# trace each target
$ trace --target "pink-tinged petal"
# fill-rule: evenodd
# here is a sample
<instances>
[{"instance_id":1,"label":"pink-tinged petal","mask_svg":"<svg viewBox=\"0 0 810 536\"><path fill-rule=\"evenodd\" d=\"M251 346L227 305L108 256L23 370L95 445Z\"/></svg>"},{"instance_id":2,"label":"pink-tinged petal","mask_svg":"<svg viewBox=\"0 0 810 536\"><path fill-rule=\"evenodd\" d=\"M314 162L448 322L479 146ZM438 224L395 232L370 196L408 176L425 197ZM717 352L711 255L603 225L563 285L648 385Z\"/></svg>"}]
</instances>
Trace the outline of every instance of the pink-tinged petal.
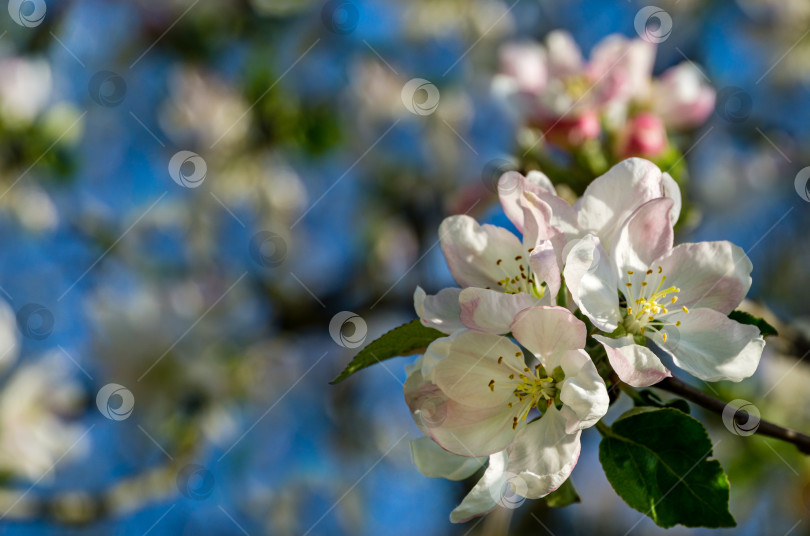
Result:
<instances>
[{"instance_id":1,"label":"pink-tinged petal","mask_svg":"<svg viewBox=\"0 0 810 536\"><path fill-rule=\"evenodd\" d=\"M475 457L485 456L502 450L512 442L516 433L525 426L525 421L518 421L517 427L513 429L513 420L520 408L511 409L505 404L489 407L467 406L450 398L435 384L429 381L420 381L416 374L406 380L404 391L406 401L415 423L421 432L449 452L462 456Z\"/></svg>"},{"instance_id":2,"label":"pink-tinged petal","mask_svg":"<svg viewBox=\"0 0 810 536\"><path fill-rule=\"evenodd\" d=\"M508 461L506 452L500 452L489 456L489 464L483 476L458 506L450 513L450 521L454 523L463 523L473 518L487 513L498 505L506 493L508 476L505 471Z\"/></svg>"},{"instance_id":3,"label":"pink-tinged petal","mask_svg":"<svg viewBox=\"0 0 810 536\"><path fill-rule=\"evenodd\" d=\"M617 235L612 252L615 267L623 279L627 270L637 272L629 279L635 284L640 284L644 273L657 259L671 250L674 238L674 233L670 217L673 205L673 200L669 198L659 198L648 202L638 208L622 227Z\"/></svg>"},{"instance_id":4,"label":"pink-tinged petal","mask_svg":"<svg viewBox=\"0 0 810 536\"><path fill-rule=\"evenodd\" d=\"M609 406L609 397L604 381L600 376L595 365L588 354L583 350L574 350L566 353L561 362L561 366L566 377L561 386L560 398L564 405L573 411L564 415L566 419L566 432L570 434L593 425L606 414Z\"/></svg>"},{"instance_id":5,"label":"pink-tinged petal","mask_svg":"<svg viewBox=\"0 0 810 536\"><path fill-rule=\"evenodd\" d=\"M433 328L448 334L464 327L459 318L461 311L459 303L460 288L445 288L435 295L427 295L421 287L417 287L414 294L414 307L423 325Z\"/></svg>"},{"instance_id":6,"label":"pink-tinged petal","mask_svg":"<svg viewBox=\"0 0 810 536\"><path fill-rule=\"evenodd\" d=\"M759 363L765 343L758 329L754 326L741 324L728 318L725 314L709 308L694 308L687 314L681 311L667 315L666 321L674 323L680 321L680 326L667 326L662 329L668 335L665 343L659 333L647 333L660 347L673 356L674 363L683 370L705 381L740 381L753 375Z\"/></svg>"},{"instance_id":7,"label":"pink-tinged petal","mask_svg":"<svg viewBox=\"0 0 810 536\"><path fill-rule=\"evenodd\" d=\"M523 359L515 354L522 354L519 347L505 337L473 331L459 331L447 338L450 344L443 349L448 353L433 368L428 379L434 383L450 398L457 402L471 407L486 408L497 406L505 406L512 399L516 380L507 378L515 369L522 370L525 366Z\"/></svg>"},{"instance_id":8,"label":"pink-tinged petal","mask_svg":"<svg viewBox=\"0 0 810 536\"><path fill-rule=\"evenodd\" d=\"M545 283L545 291L540 302L534 305L548 305L553 304L560 289L561 285L561 272L560 267L562 264L559 258L559 249L556 248L551 241L545 241L535 246L529 256L529 266L534 274L534 278L538 284Z\"/></svg>"},{"instance_id":9,"label":"pink-tinged petal","mask_svg":"<svg viewBox=\"0 0 810 536\"><path fill-rule=\"evenodd\" d=\"M511 327L511 331L514 338L535 355L549 372L556 368L565 354L570 350L584 348L587 332L585 324L578 319L567 309L554 306L541 306L527 309L518 313Z\"/></svg>"},{"instance_id":10,"label":"pink-tinged petal","mask_svg":"<svg viewBox=\"0 0 810 536\"><path fill-rule=\"evenodd\" d=\"M662 196L673 199L673 206L670 215L670 219L673 226L676 224L679 218L682 206L682 197L679 185L676 182L669 173L665 172L662 175Z\"/></svg>"},{"instance_id":11,"label":"pink-tinged petal","mask_svg":"<svg viewBox=\"0 0 810 536\"><path fill-rule=\"evenodd\" d=\"M425 476L433 478L443 478L455 481L464 480L476 472L486 461L485 457L474 458L455 455L445 450L428 437L421 437L410 442L410 448L413 461L419 471Z\"/></svg>"},{"instance_id":12,"label":"pink-tinged petal","mask_svg":"<svg viewBox=\"0 0 810 536\"><path fill-rule=\"evenodd\" d=\"M657 356L648 348L635 344L632 336L628 336L614 339L594 334L594 338L604 345L611 366L622 381L634 387L644 387L652 385L671 375L670 371L666 368Z\"/></svg>"},{"instance_id":13,"label":"pink-tinged petal","mask_svg":"<svg viewBox=\"0 0 810 536\"><path fill-rule=\"evenodd\" d=\"M602 40L593 50L588 68L588 75L597 82L597 89L599 93L599 101L605 103L616 101L622 102L635 98L644 98L649 93L656 50L655 46L645 41L638 39L631 40L619 35L611 35Z\"/></svg>"},{"instance_id":14,"label":"pink-tinged petal","mask_svg":"<svg viewBox=\"0 0 810 536\"><path fill-rule=\"evenodd\" d=\"M562 234L562 233L551 225L552 213L551 207L539 197L530 191L525 191L520 202L521 207L523 211L523 243L525 247L530 248L535 246L541 242L545 241Z\"/></svg>"},{"instance_id":15,"label":"pink-tinged petal","mask_svg":"<svg viewBox=\"0 0 810 536\"><path fill-rule=\"evenodd\" d=\"M617 328L622 319L617 291L618 281L607 254L599 244L598 239L591 235L588 235L576 242L568 254L564 274L565 281L574 302L596 327L606 332L611 332Z\"/></svg>"},{"instance_id":16,"label":"pink-tinged petal","mask_svg":"<svg viewBox=\"0 0 810 536\"><path fill-rule=\"evenodd\" d=\"M524 232L524 221L523 196L525 192L532 192L539 195L556 197L552 183L545 175L538 171L532 171L525 177L517 171L507 171L499 178L498 185L499 199L505 214L520 232Z\"/></svg>"},{"instance_id":17,"label":"pink-tinged petal","mask_svg":"<svg viewBox=\"0 0 810 536\"><path fill-rule=\"evenodd\" d=\"M540 250L541 246L545 249L552 249L556 262L551 267L556 274L552 279L558 279L564 260L563 253L568 240L566 234L575 234L570 231L575 227L555 217L551 205L532 192L526 191L523 195L522 204L524 212L525 229L523 238L523 242L527 249L534 248L532 252L539 259L541 254ZM560 198L555 199L565 205L568 216L574 215L572 209ZM542 278L548 282L548 279Z\"/></svg>"},{"instance_id":18,"label":"pink-tinged petal","mask_svg":"<svg viewBox=\"0 0 810 536\"><path fill-rule=\"evenodd\" d=\"M513 80L518 91L529 93L539 93L544 89L547 78L545 49L539 44L531 42L523 43L509 43L501 47L499 51L500 67L501 72Z\"/></svg>"},{"instance_id":19,"label":"pink-tinged petal","mask_svg":"<svg viewBox=\"0 0 810 536\"><path fill-rule=\"evenodd\" d=\"M505 173L500 177L498 185L499 199L504 212L520 232L524 232L524 197L525 193L531 193L551 208L551 214L550 225L567 234L576 233L576 216L573 209L569 203L557 195L551 182L546 175L538 171L530 171L525 177L516 171L510 171Z\"/></svg>"},{"instance_id":20,"label":"pink-tinged petal","mask_svg":"<svg viewBox=\"0 0 810 536\"><path fill-rule=\"evenodd\" d=\"M664 72L653 91L653 110L661 116L670 128L680 129L698 126L705 122L714 109L716 95L714 89L703 82L702 75L697 67L688 62L684 62Z\"/></svg>"},{"instance_id":21,"label":"pink-tinged petal","mask_svg":"<svg viewBox=\"0 0 810 536\"><path fill-rule=\"evenodd\" d=\"M538 170L531 170L525 176L526 180L529 184L539 186L543 190L556 195L556 190L548 176ZM537 190L534 187L532 191Z\"/></svg>"},{"instance_id":22,"label":"pink-tinged petal","mask_svg":"<svg viewBox=\"0 0 810 536\"><path fill-rule=\"evenodd\" d=\"M469 329L498 335L508 333L516 315L524 309L537 305L539 300L525 293L510 294L473 287L462 290L459 297L461 322Z\"/></svg>"},{"instance_id":23,"label":"pink-tinged petal","mask_svg":"<svg viewBox=\"0 0 810 536\"><path fill-rule=\"evenodd\" d=\"M666 286L674 286L680 288L677 305L681 306L710 308L727 315L739 305L747 294L752 282L751 275L753 265L743 250L737 246L727 241L688 243L678 245L654 263L662 267L663 273L667 277Z\"/></svg>"},{"instance_id":24,"label":"pink-tinged petal","mask_svg":"<svg viewBox=\"0 0 810 536\"><path fill-rule=\"evenodd\" d=\"M515 475L508 481L516 494L531 499L543 497L555 490L569 477L578 460L581 448L579 430L572 434L566 433L566 420L553 404L546 411L542 417L526 426L508 449L509 462L507 472Z\"/></svg>"},{"instance_id":25,"label":"pink-tinged petal","mask_svg":"<svg viewBox=\"0 0 810 536\"><path fill-rule=\"evenodd\" d=\"M507 277L519 274L519 262L514 259L527 253L521 242L514 234L503 228L491 225L480 225L471 217L464 215L447 217L440 226L439 237L442 249L453 277L461 287L497 288L497 282Z\"/></svg>"},{"instance_id":26,"label":"pink-tinged petal","mask_svg":"<svg viewBox=\"0 0 810 536\"><path fill-rule=\"evenodd\" d=\"M578 226L582 235L590 233L599 237L601 243L607 252L611 250L615 236L621 226L642 204L665 195L664 180L661 170L653 163L640 158L630 158L615 165L603 175L594 180L586 189L582 197L573 205L577 213Z\"/></svg>"}]
</instances>

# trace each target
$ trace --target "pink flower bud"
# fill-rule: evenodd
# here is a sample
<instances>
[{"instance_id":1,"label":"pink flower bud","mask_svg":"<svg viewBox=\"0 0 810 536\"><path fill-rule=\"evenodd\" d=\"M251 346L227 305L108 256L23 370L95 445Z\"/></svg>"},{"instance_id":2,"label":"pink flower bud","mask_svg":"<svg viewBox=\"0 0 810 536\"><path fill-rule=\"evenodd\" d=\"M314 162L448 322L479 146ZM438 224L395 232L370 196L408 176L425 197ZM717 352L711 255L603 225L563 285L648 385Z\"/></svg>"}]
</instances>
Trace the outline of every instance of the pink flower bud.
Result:
<instances>
[{"instance_id":1,"label":"pink flower bud","mask_svg":"<svg viewBox=\"0 0 810 536\"><path fill-rule=\"evenodd\" d=\"M553 121L548 121L541 128L545 134L545 138L549 141L565 148L570 148L582 145L586 140L598 138L601 132L601 128L598 113L594 110L587 110L576 117L566 117Z\"/></svg>"},{"instance_id":2,"label":"pink flower bud","mask_svg":"<svg viewBox=\"0 0 810 536\"><path fill-rule=\"evenodd\" d=\"M619 138L617 152L620 158L628 158L634 156L657 157L668 147L668 140L665 126L661 118L651 112L642 112L629 120Z\"/></svg>"}]
</instances>

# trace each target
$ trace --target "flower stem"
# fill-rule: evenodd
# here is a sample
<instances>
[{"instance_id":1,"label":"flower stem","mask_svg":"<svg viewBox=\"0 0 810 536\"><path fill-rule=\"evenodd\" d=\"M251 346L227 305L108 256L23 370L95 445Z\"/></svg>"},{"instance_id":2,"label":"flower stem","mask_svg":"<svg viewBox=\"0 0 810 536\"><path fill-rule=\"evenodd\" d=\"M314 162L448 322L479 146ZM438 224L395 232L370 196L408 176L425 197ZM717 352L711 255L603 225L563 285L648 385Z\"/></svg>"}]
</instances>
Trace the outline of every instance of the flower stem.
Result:
<instances>
[{"instance_id":1,"label":"flower stem","mask_svg":"<svg viewBox=\"0 0 810 536\"><path fill-rule=\"evenodd\" d=\"M611 427L600 420L595 425L595 427L603 438L613 433Z\"/></svg>"},{"instance_id":2,"label":"flower stem","mask_svg":"<svg viewBox=\"0 0 810 536\"><path fill-rule=\"evenodd\" d=\"M674 378L669 377L654 385L653 387L678 395L714 413L721 415L728 404ZM760 420L759 425L755 433L761 435L775 438L795 445L799 451L806 455L810 455L810 436L775 424L765 420ZM749 416L744 410L738 410L734 419L747 420Z\"/></svg>"}]
</instances>

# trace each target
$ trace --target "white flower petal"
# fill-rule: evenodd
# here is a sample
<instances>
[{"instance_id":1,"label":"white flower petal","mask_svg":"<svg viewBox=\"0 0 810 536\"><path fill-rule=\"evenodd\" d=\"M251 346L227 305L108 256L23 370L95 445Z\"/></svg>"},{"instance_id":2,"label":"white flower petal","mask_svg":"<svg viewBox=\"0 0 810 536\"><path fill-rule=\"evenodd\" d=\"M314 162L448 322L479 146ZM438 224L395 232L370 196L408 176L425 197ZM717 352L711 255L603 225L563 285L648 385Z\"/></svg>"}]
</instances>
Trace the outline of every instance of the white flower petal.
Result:
<instances>
[{"instance_id":1,"label":"white flower petal","mask_svg":"<svg viewBox=\"0 0 810 536\"><path fill-rule=\"evenodd\" d=\"M564 271L565 281L575 303L590 320L600 329L606 332L611 332L616 329L621 321L621 315L617 291L618 281L608 256L599 243L597 238L591 235L587 235L575 243L568 254Z\"/></svg>"},{"instance_id":2,"label":"white flower petal","mask_svg":"<svg viewBox=\"0 0 810 536\"><path fill-rule=\"evenodd\" d=\"M462 290L459 296L461 322L469 329L498 335L508 333L517 313L527 308L537 305L541 301L525 293L511 294L473 287Z\"/></svg>"},{"instance_id":3,"label":"white flower petal","mask_svg":"<svg viewBox=\"0 0 810 536\"><path fill-rule=\"evenodd\" d=\"M667 286L672 285L681 288L677 296L679 306L684 305L690 308L705 307L727 314L740 304L751 286L751 272L754 267L743 250L727 241L680 244L654 263L661 266L667 278Z\"/></svg>"},{"instance_id":4,"label":"white flower petal","mask_svg":"<svg viewBox=\"0 0 810 536\"><path fill-rule=\"evenodd\" d=\"M642 204L665 195L664 179L660 170L655 164L640 158L630 158L615 165L603 175L591 182L574 206L577 213L578 226L582 235L590 233L596 235L605 249L610 251L617 232L626 219ZM669 184L666 190L671 190L673 185Z\"/></svg>"},{"instance_id":5,"label":"white flower petal","mask_svg":"<svg viewBox=\"0 0 810 536\"><path fill-rule=\"evenodd\" d=\"M609 405L609 398L605 384L589 355L583 350L574 350L566 353L562 360L561 365L565 375L565 379L562 384L560 398L564 405L572 410L573 416L566 415L566 432L571 433L592 426L607 413Z\"/></svg>"},{"instance_id":6,"label":"white flower petal","mask_svg":"<svg viewBox=\"0 0 810 536\"><path fill-rule=\"evenodd\" d=\"M586 325L565 308L554 306L540 306L521 311L516 317L511 327L514 338L535 355L541 362L549 374L560 364L561 360L569 350L584 348L586 337Z\"/></svg>"},{"instance_id":7,"label":"white flower petal","mask_svg":"<svg viewBox=\"0 0 810 536\"><path fill-rule=\"evenodd\" d=\"M674 233L671 221L671 214L674 203L671 198L657 198L642 205L632 214L618 232L611 255L617 273L622 274L629 270L637 272L635 278L643 278L643 274L658 258L671 251L674 238Z\"/></svg>"},{"instance_id":8,"label":"white flower petal","mask_svg":"<svg viewBox=\"0 0 810 536\"><path fill-rule=\"evenodd\" d=\"M485 457L474 458L459 456L445 450L428 437L421 437L410 442L411 455L414 463L419 471L425 476L435 478L443 478L456 481L466 479L477 471L486 461Z\"/></svg>"},{"instance_id":9,"label":"white flower petal","mask_svg":"<svg viewBox=\"0 0 810 536\"><path fill-rule=\"evenodd\" d=\"M432 370L428 379L437 385L449 398L470 407L485 408L507 404L512 398L516 380L511 380L507 377L516 369L521 370L525 367L524 361L515 354L522 354L519 347L507 338L491 334L465 330L457 332L447 338L450 342L447 355L437 363Z\"/></svg>"},{"instance_id":10,"label":"white flower petal","mask_svg":"<svg viewBox=\"0 0 810 536\"><path fill-rule=\"evenodd\" d=\"M530 499L536 499L547 495L561 486L570 475L578 460L581 447L579 430L572 434L566 433L566 420L552 404L541 418L530 423L517 437L515 441L508 449L509 463L507 467L507 473L517 475L508 480L514 487L515 493Z\"/></svg>"},{"instance_id":11,"label":"white flower petal","mask_svg":"<svg viewBox=\"0 0 810 536\"><path fill-rule=\"evenodd\" d=\"M499 280L519 274L519 262L514 259L526 253L521 242L514 234L503 228L491 225L480 225L471 217L464 215L447 217L440 226L439 235L442 250L454 279L461 287L496 287Z\"/></svg>"},{"instance_id":12,"label":"white flower petal","mask_svg":"<svg viewBox=\"0 0 810 536\"><path fill-rule=\"evenodd\" d=\"M652 334L651 338L666 351L671 354L676 365L691 374L705 381L740 381L753 375L759 363L765 343L757 327L749 325L744 325L730 319L723 313L707 308L694 308L687 314L680 311L666 316L667 322L681 322L681 326L665 326L664 330L668 335L667 341L663 342L661 335Z\"/></svg>"},{"instance_id":13,"label":"white flower petal","mask_svg":"<svg viewBox=\"0 0 810 536\"><path fill-rule=\"evenodd\" d=\"M415 374L406 381L404 391L406 402L420 431L448 451L461 456L475 457L488 455L502 450L511 443L516 433L525 426L525 421L519 421L516 428L513 428L513 420L520 408L511 409L505 404L489 407L472 407L463 405L451 399L437 386L429 381L418 381L419 377Z\"/></svg>"},{"instance_id":14,"label":"white flower petal","mask_svg":"<svg viewBox=\"0 0 810 536\"><path fill-rule=\"evenodd\" d=\"M622 381L634 387L643 387L655 384L667 377L671 376L670 372L653 352L648 348L635 344L632 336L617 338L610 338L594 334L594 339L603 344L612 367Z\"/></svg>"},{"instance_id":15,"label":"white flower petal","mask_svg":"<svg viewBox=\"0 0 810 536\"><path fill-rule=\"evenodd\" d=\"M507 475L506 474L507 456L505 452L500 452L489 456L489 466L480 480L457 507L450 513L450 521L454 523L463 523L473 518L484 514L490 511L498 505L506 492Z\"/></svg>"},{"instance_id":16,"label":"white flower petal","mask_svg":"<svg viewBox=\"0 0 810 536\"><path fill-rule=\"evenodd\" d=\"M421 287L417 287L414 293L414 307L423 325L433 328L448 334L464 327L459 318L460 314L459 295L462 289L454 288L446 288L441 290L435 295L427 295Z\"/></svg>"},{"instance_id":17,"label":"white flower petal","mask_svg":"<svg viewBox=\"0 0 810 536\"><path fill-rule=\"evenodd\" d=\"M520 352L519 348L507 338L471 331L459 331L447 338L439 339L430 345L426 354L431 356L432 368L424 366L410 375L404 386L405 399L420 430L448 451L463 456L485 456L504 449L525 424L521 419L514 428L514 419L526 407L516 404L510 409L507 404L512 401L516 380L507 378L515 369L520 370L526 365L516 354ZM503 357L499 365L499 357Z\"/></svg>"}]
</instances>

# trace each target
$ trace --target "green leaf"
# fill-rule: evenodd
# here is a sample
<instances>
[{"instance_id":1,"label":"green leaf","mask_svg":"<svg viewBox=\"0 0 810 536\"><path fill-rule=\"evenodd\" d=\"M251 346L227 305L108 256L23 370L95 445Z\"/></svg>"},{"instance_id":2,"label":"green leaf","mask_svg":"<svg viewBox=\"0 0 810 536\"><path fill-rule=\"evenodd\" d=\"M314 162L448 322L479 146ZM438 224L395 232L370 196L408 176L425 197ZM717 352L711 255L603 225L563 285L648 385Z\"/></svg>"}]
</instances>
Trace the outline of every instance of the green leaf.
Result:
<instances>
[{"instance_id":1,"label":"green leaf","mask_svg":"<svg viewBox=\"0 0 810 536\"><path fill-rule=\"evenodd\" d=\"M778 334L777 330L765 320L743 311L738 310L734 310L727 316L731 319L743 324L756 326L760 331L761 335L764 337L773 336L777 336Z\"/></svg>"},{"instance_id":2,"label":"green leaf","mask_svg":"<svg viewBox=\"0 0 810 536\"><path fill-rule=\"evenodd\" d=\"M342 371L340 375L329 383L334 384L339 383L359 370L393 357L422 353L429 344L436 339L446 335L437 330L423 326L420 321L417 319L391 330L369 344L355 356L346 368Z\"/></svg>"},{"instance_id":3,"label":"green leaf","mask_svg":"<svg viewBox=\"0 0 810 536\"><path fill-rule=\"evenodd\" d=\"M599 427L603 437L599 450L599 457L608 479L614 489L630 506L648 516L659 526L666 528L679 524L689 527L732 527L737 524L728 509L729 491L728 479L718 461L708 459L712 454L713 446L705 429L699 421L675 409L636 408L624 414L610 427Z\"/></svg>"},{"instance_id":4,"label":"green leaf","mask_svg":"<svg viewBox=\"0 0 810 536\"><path fill-rule=\"evenodd\" d=\"M645 407L645 406L661 408L673 408L683 412L683 413L690 414L691 409L687 401L679 398L675 398L670 400L664 400L656 393L648 389L642 389L637 392L638 396L633 398L634 406L639 407Z\"/></svg>"},{"instance_id":5,"label":"green leaf","mask_svg":"<svg viewBox=\"0 0 810 536\"><path fill-rule=\"evenodd\" d=\"M550 507L564 507L572 504L581 502L580 496L569 478L556 490L545 497L546 504Z\"/></svg>"}]
</instances>

